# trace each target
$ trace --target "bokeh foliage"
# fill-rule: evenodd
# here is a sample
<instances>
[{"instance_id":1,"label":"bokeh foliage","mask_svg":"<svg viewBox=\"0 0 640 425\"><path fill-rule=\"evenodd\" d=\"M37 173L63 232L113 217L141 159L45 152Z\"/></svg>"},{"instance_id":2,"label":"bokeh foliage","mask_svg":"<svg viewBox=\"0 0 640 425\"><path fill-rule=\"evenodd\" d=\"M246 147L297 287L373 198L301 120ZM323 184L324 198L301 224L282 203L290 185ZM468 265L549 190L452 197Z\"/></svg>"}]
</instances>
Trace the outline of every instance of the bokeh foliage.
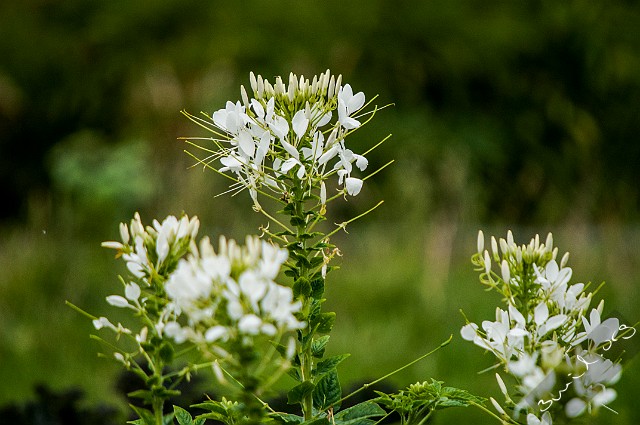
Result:
<instances>
[{"instance_id":1,"label":"bokeh foliage","mask_svg":"<svg viewBox=\"0 0 640 425\"><path fill-rule=\"evenodd\" d=\"M201 134L178 111L214 111L228 99L239 99L238 84L247 84L249 70L269 77L293 72L310 76L329 68L369 96L380 93L379 105L394 103L355 136L356 150L393 132L392 139L371 155L372 170L394 158L397 163L369 181L363 194L337 212L346 216L382 197L386 205L357 226L344 241L344 271L336 273L336 287L329 290L339 314L340 352L352 352L350 379L383 373L444 340L462 324L459 308L483 318L493 309L490 298L479 290L467 259L475 246L475 230L490 224L498 235L512 226L524 241L537 232L558 231L581 279L607 280L608 302L632 322L638 295L640 176L640 71L640 5L633 2L594 0L517 2L443 1L244 1L240 2L158 0L151 2L67 0L63 2L27 0L0 3L0 196L4 205L0 213L0 401L29 395L33 383L40 379L56 385L86 385L93 398L107 397L115 368L94 356L97 347L86 338L91 326L64 306L65 298L99 312L116 281L112 255L99 248L100 241L117 237L116 225L139 209L147 220L183 210L201 217L212 237L221 232L237 238L261 225L245 197L213 197L227 185L213 174L194 169L176 137ZM454 342L441 357L413 371L416 380L426 373L462 388L466 383L464 373L475 374L476 352ZM632 398L621 389L622 416L612 418L625 424L633 416ZM380 352L370 353L348 344L357 337L365 342L386 341ZM639 389L640 376L632 367L620 388ZM475 388L482 390L494 384L482 377ZM393 321L383 315L392 308L398 309Z\"/></svg>"}]
</instances>

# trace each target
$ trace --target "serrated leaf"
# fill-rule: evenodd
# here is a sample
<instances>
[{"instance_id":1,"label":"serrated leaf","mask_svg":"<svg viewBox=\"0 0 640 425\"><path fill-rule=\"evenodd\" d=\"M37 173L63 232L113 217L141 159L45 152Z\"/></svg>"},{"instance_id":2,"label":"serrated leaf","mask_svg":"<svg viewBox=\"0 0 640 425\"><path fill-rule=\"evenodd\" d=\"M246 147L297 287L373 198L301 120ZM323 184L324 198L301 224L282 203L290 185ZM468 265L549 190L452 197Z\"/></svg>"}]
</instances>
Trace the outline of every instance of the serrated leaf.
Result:
<instances>
[{"instance_id":1,"label":"serrated leaf","mask_svg":"<svg viewBox=\"0 0 640 425\"><path fill-rule=\"evenodd\" d=\"M175 417L180 425L193 425L193 419L190 413L184 409L178 406L174 406L174 413Z\"/></svg>"},{"instance_id":2,"label":"serrated leaf","mask_svg":"<svg viewBox=\"0 0 640 425\"><path fill-rule=\"evenodd\" d=\"M315 385L309 381L306 381L294 387L288 392L287 397L288 399L287 404L297 404L302 402L302 400L314 390Z\"/></svg>"},{"instance_id":3,"label":"serrated leaf","mask_svg":"<svg viewBox=\"0 0 640 425\"><path fill-rule=\"evenodd\" d=\"M302 295L306 298L310 296L312 291L312 287L309 279L304 277L300 277L294 282L293 287L293 294L296 299L301 295Z\"/></svg>"},{"instance_id":4,"label":"serrated leaf","mask_svg":"<svg viewBox=\"0 0 640 425\"><path fill-rule=\"evenodd\" d=\"M311 297L317 299L319 299L323 297L325 286L325 282L324 278L320 277L318 278L314 278L311 282Z\"/></svg>"},{"instance_id":5,"label":"serrated leaf","mask_svg":"<svg viewBox=\"0 0 640 425\"><path fill-rule=\"evenodd\" d=\"M369 418L380 417L384 416L388 413L377 404L371 401L366 401L339 412L334 416L337 425L338 423L347 424L353 424L358 423L353 421Z\"/></svg>"},{"instance_id":6,"label":"serrated leaf","mask_svg":"<svg viewBox=\"0 0 640 425\"><path fill-rule=\"evenodd\" d=\"M329 335L325 335L317 339L312 342L311 349L313 357L318 358L322 358L324 355L326 346L329 340L330 336Z\"/></svg>"},{"instance_id":7,"label":"serrated leaf","mask_svg":"<svg viewBox=\"0 0 640 425\"><path fill-rule=\"evenodd\" d=\"M337 409L340 407L339 402L342 396L342 392L338 376L337 370L333 369L331 371L325 374L317 383L313 392L313 404L315 409L322 411L326 410L330 407Z\"/></svg>"},{"instance_id":8,"label":"serrated leaf","mask_svg":"<svg viewBox=\"0 0 640 425\"><path fill-rule=\"evenodd\" d=\"M336 319L336 314L333 312L325 312L327 313L322 313L315 317L312 322L312 326L316 328L316 332L323 334L327 334L331 332Z\"/></svg>"},{"instance_id":9,"label":"serrated leaf","mask_svg":"<svg viewBox=\"0 0 640 425\"><path fill-rule=\"evenodd\" d=\"M338 364L339 364L351 355L349 354L344 354L340 355L336 355L321 361L318 363L314 372L317 377L320 377L330 372L336 368Z\"/></svg>"}]
</instances>

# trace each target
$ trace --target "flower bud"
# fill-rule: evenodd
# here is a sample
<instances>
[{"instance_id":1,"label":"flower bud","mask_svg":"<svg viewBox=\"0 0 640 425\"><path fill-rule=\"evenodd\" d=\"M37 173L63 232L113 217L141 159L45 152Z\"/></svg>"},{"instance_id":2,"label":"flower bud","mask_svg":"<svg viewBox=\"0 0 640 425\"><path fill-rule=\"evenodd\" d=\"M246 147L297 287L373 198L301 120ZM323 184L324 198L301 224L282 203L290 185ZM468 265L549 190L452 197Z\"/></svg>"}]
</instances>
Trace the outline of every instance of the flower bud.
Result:
<instances>
[{"instance_id":1,"label":"flower bud","mask_svg":"<svg viewBox=\"0 0 640 425\"><path fill-rule=\"evenodd\" d=\"M510 281L510 271L508 262L505 260L503 260L501 266L501 271L503 280L507 285Z\"/></svg>"},{"instance_id":2,"label":"flower bud","mask_svg":"<svg viewBox=\"0 0 640 425\"><path fill-rule=\"evenodd\" d=\"M484 261L485 271L487 275L489 275L491 270L491 261L490 256L488 250L485 250L484 255Z\"/></svg>"},{"instance_id":3,"label":"flower bud","mask_svg":"<svg viewBox=\"0 0 640 425\"><path fill-rule=\"evenodd\" d=\"M482 231L481 229L478 233L477 242L477 251L480 255L483 252L484 248L484 236Z\"/></svg>"}]
</instances>

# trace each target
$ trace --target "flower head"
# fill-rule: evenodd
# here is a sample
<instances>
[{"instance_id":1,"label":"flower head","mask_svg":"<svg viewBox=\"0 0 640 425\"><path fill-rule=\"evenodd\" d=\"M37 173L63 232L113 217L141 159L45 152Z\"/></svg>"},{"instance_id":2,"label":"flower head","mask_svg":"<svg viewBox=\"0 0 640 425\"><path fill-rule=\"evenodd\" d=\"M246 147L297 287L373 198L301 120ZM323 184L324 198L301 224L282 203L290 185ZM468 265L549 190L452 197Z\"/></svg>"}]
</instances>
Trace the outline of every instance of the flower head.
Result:
<instances>
[{"instance_id":1,"label":"flower head","mask_svg":"<svg viewBox=\"0 0 640 425\"><path fill-rule=\"evenodd\" d=\"M224 108L217 111L205 119L188 116L193 120L211 129L217 136L210 139L215 144L215 149L202 147L213 154L203 162L208 164L211 160L220 162L219 172L226 173L236 181L231 190L248 189L256 202L257 193L262 191L273 192L279 195L287 190L287 182L284 177L295 179L310 189L316 189L335 173L344 193L355 196L361 191L363 180L352 175L354 162L360 171L364 171L369 163L365 157L354 153L344 145L347 134L362 125L354 116L365 106L365 96L363 92L354 93L350 84L341 85L342 76L335 77L328 71L310 79L291 73L286 85L281 77L277 77L273 83L259 75L249 74L253 98L249 99L245 89L241 88L243 101L227 102ZM337 109L337 120L332 120Z\"/></svg>"}]
</instances>

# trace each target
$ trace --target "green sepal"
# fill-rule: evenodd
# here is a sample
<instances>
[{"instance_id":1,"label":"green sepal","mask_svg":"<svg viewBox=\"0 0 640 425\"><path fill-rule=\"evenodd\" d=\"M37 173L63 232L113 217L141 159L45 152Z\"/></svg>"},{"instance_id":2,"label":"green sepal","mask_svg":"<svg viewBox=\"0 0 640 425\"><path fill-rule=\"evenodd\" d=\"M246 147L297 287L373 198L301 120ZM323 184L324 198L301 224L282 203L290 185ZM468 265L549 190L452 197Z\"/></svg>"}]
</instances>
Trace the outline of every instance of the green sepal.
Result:
<instances>
[{"instance_id":1,"label":"green sepal","mask_svg":"<svg viewBox=\"0 0 640 425\"><path fill-rule=\"evenodd\" d=\"M288 404L296 404L301 403L303 399L313 391L315 386L312 382L306 381L292 388L287 394Z\"/></svg>"}]
</instances>

